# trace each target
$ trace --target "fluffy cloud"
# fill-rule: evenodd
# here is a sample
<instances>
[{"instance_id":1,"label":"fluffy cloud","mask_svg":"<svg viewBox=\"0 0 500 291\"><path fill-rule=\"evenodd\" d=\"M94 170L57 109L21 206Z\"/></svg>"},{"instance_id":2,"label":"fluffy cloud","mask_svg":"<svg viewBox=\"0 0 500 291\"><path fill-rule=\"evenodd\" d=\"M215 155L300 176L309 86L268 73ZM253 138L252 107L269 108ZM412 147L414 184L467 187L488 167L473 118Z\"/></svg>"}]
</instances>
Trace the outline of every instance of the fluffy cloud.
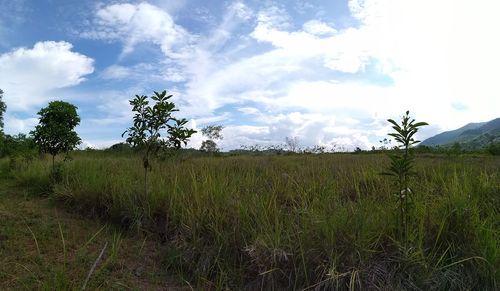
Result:
<instances>
[{"instance_id":1,"label":"fluffy cloud","mask_svg":"<svg viewBox=\"0 0 500 291\"><path fill-rule=\"evenodd\" d=\"M94 69L92 59L76 52L72 51L72 44L65 42L59 42L48 41L36 43L33 48L19 48L7 53L0 55L0 87L5 91L4 95L10 111L24 111L29 109L33 106L42 104L49 99L60 97L58 96L49 96L53 90L76 85L85 80L85 76L92 73Z\"/></svg>"},{"instance_id":2,"label":"fluffy cloud","mask_svg":"<svg viewBox=\"0 0 500 291\"><path fill-rule=\"evenodd\" d=\"M135 46L139 43L144 42L150 42L160 46L163 53L171 58L183 58L189 53L188 46L193 37L183 28L175 23L169 13L156 6L145 3L135 4L115 4L99 8L96 13L96 17L92 25L92 29L81 34L84 37L95 39L114 40L122 41L124 45L123 54L127 54L133 51Z\"/></svg>"}]
</instances>

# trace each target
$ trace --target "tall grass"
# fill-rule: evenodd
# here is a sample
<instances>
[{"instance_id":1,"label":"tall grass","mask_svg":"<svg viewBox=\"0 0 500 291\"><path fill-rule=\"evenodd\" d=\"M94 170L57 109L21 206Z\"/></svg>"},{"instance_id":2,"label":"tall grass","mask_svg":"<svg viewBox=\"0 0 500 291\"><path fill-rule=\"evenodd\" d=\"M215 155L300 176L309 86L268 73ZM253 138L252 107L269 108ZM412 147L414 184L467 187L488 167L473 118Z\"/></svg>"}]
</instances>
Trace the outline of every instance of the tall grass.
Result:
<instances>
[{"instance_id":1,"label":"tall grass","mask_svg":"<svg viewBox=\"0 0 500 291\"><path fill-rule=\"evenodd\" d=\"M369 289L380 290L413 289L440 290L459 289L496 290L500 260L500 159L491 157L450 159L437 156L416 158L418 176L415 180L411 223L408 247L403 248L398 236L397 197L391 196L392 182L378 174L389 164L387 158L381 155L327 155L205 158L168 160L157 164L151 175L150 194L144 198L140 158L87 153L75 156L74 160L64 164L62 180L52 186L54 198L63 200L70 206L93 215L99 215L135 229L156 234L170 246L164 256L164 265L200 288L271 289ZM47 183L48 166L46 161L34 161L29 165L15 165L12 176L25 184Z\"/></svg>"}]
</instances>

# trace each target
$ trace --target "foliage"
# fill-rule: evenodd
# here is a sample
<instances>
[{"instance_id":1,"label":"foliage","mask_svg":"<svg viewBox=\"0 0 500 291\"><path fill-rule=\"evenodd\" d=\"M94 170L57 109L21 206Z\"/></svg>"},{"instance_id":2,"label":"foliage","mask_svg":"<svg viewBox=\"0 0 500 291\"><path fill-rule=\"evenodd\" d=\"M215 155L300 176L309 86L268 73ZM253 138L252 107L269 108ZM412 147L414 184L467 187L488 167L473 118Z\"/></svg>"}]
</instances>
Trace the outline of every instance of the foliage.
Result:
<instances>
[{"instance_id":1,"label":"foliage","mask_svg":"<svg viewBox=\"0 0 500 291\"><path fill-rule=\"evenodd\" d=\"M121 136L128 135L126 141L134 147L143 150L142 158L144 170L144 193L147 194L147 172L151 170L151 158L157 155L160 150L165 149L178 149L183 145L187 144L188 139L197 131L184 127L188 120L175 118L172 114L178 110L173 102L169 101L172 95L167 95L166 91L159 93L155 91L152 97L136 95L134 99L130 100L130 105L132 105L132 111L136 113L133 118L133 126L126 130ZM149 97L154 102L153 106L149 105Z\"/></svg>"},{"instance_id":2,"label":"foliage","mask_svg":"<svg viewBox=\"0 0 500 291\"><path fill-rule=\"evenodd\" d=\"M119 152L131 152L131 148L130 144L126 143L116 143L118 144L114 144L107 149L106 150L106 151Z\"/></svg>"},{"instance_id":3,"label":"foliage","mask_svg":"<svg viewBox=\"0 0 500 291\"><path fill-rule=\"evenodd\" d=\"M0 145L0 157L11 156L23 156L25 157L29 156L33 156L36 149L36 145L32 137L30 137L21 133L17 135L5 135Z\"/></svg>"},{"instance_id":4,"label":"foliage","mask_svg":"<svg viewBox=\"0 0 500 291\"><path fill-rule=\"evenodd\" d=\"M77 113L77 107L69 103L62 101L51 101L47 107L43 108L38 112L39 117L39 123L31 133L36 144L41 152L52 154L52 160L53 162L56 155L63 152L67 153L75 148L81 141L74 129L80 122L80 118Z\"/></svg>"},{"instance_id":5,"label":"foliage","mask_svg":"<svg viewBox=\"0 0 500 291\"><path fill-rule=\"evenodd\" d=\"M500 142L496 143L490 143L486 149L488 153L490 153L492 155L500 155Z\"/></svg>"},{"instance_id":6,"label":"foliage","mask_svg":"<svg viewBox=\"0 0 500 291\"><path fill-rule=\"evenodd\" d=\"M412 191L409 187L409 179L414 173L414 158L413 154L410 150L410 147L420 141L414 139L414 135L417 133L419 128L428 124L425 122L417 122L409 116L409 111L406 111L406 113L401 120L401 125L391 119L387 120L395 131L394 133L389 133L398 143L399 152L393 153L389 153L389 157L391 162L388 172L384 172L385 175L388 175L393 177L398 186L398 193L395 195L398 196L400 217L400 234L406 243L408 236L409 212L409 207L412 197Z\"/></svg>"},{"instance_id":7,"label":"foliage","mask_svg":"<svg viewBox=\"0 0 500 291\"><path fill-rule=\"evenodd\" d=\"M391 148L391 144L392 140L390 139L384 138L384 139L379 141L380 145L379 150L383 151L388 150Z\"/></svg>"},{"instance_id":8,"label":"foliage","mask_svg":"<svg viewBox=\"0 0 500 291\"><path fill-rule=\"evenodd\" d=\"M201 151L209 153L214 153L219 151L217 144L212 140L208 139L210 140L204 140L200 148Z\"/></svg>"},{"instance_id":9,"label":"foliage","mask_svg":"<svg viewBox=\"0 0 500 291\"><path fill-rule=\"evenodd\" d=\"M316 146L304 148L303 153L306 154L323 154L328 152L328 150L326 146L320 145L314 145Z\"/></svg>"},{"instance_id":10,"label":"foliage","mask_svg":"<svg viewBox=\"0 0 500 291\"><path fill-rule=\"evenodd\" d=\"M221 125L209 125L204 127L201 131L203 136L207 137L208 139L202 142L202 144L200 148L201 151L210 153L214 153L219 151L218 144L214 141L218 140L222 140L223 138L222 134L223 126Z\"/></svg>"},{"instance_id":11,"label":"foliage","mask_svg":"<svg viewBox=\"0 0 500 291\"><path fill-rule=\"evenodd\" d=\"M203 135L210 139L215 140L223 140L222 131L224 127L221 125L208 125L208 126L203 127L201 131Z\"/></svg>"},{"instance_id":12,"label":"foliage","mask_svg":"<svg viewBox=\"0 0 500 291\"><path fill-rule=\"evenodd\" d=\"M7 107L6 103L3 100L3 90L0 89L0 135L4 134L3 133L4 123L4 115L6 111ZM1 135L0 137L1 139Z\"/></svg>"}]
</instances>

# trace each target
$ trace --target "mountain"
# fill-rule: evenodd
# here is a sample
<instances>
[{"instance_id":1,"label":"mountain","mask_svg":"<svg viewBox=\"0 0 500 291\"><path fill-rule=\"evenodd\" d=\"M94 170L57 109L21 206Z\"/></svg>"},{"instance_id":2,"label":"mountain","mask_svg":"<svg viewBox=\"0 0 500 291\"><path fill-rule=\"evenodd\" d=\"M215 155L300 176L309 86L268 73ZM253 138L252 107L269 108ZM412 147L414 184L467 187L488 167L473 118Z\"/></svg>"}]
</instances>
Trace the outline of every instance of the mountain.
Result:
<instances>
[{"instance_id":1,"label":"mountain","mask_svg":"<svg viewBox=\"0 0 500 291\"><path fill-rule=\"evenodd\" d=\"M460 143L464 148L473 149L481 148L493 142L500 142L500 117L487 122L477 123L470 123L458 129L444 132L429 138L421 142L420 145L431 146L444 146L451 145L455 143Z\"/></svg>"}]
</instances>

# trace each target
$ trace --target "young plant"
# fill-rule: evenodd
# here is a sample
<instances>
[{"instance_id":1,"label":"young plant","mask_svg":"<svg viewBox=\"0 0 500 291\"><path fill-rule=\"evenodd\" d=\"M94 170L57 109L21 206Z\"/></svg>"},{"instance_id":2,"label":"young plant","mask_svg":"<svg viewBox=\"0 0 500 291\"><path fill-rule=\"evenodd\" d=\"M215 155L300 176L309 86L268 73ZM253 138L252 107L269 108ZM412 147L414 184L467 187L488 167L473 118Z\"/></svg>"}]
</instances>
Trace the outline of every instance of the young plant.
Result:
<instances>
[{"instance_id":1,"label":"young plant","mask_svg":"<svg viewBox=\"0 0 500 291\"><path fill-rule=\"evenodd\" d=\"M142 157L144 172L144 194L148 195L148 186L147 173L152 170L150 160L162 149L178 149L183 145L187 144L188 139L197 131L183 127L187 123L187 119L177 119L171 115L178 110L173 102L169 101L172 95L167 95L166 91L159 93L155 91L153 96L150 97L136 95L134 99L130 100L130 104L133 106L132 111L136 113L133 118L133 126L126 130L122 135L128 134L127 143L131 144L134 148L138 148L144 152ZM153 106L149 106L149 97L154 102Z\"/></svg>"},{"instance_id":2,"label":"young plant","mask_svg":"<svg viewBox=\"0 0 500 291\"><path fill-rule=\"evenodd\" d=\"M43 108L38 112L39 117L39 123L31 133L36 144L41 152L52 154L52 167L54 170L54 161L56 155L63 152L67 153L69 151L74 149L82 141L74 130L74 129L80 122L80 118L77 112L77 107L69 103L62 101L52 101L47 107Z\"/></svg>"},{"instance_id":3,"label":"young plant","mask_svg":"<svg viewBox=\"0 0 500 291\"><path fill-rule=\"evenodd\" d=\"M414 157L410 147L420 141L414 139L414 135L417 133L419 128L429 124L425 122L417 122L409 116L409 111L406 111L406 114L401 118L401 125L391 119L386 120L393 125L392 126L395 132L387 134L393 137L398 144L397 149L394 153L389 153L388 155L391 161L388 173L387 171L382 174L392 176L399 188L397 193L400 219L400 234L406 245L408 237L409 209L410 201L412 192L409 186L409 179L414 173L413 169L414 165Z\"/></svg>"},{"instance_id":4,"label":"young plant","mask_svg":"<svg viewBox=\"0 0 500 291\"><path fill-rule=\"evenodd\" d=\"M7 107L4 101L3 100L3 93L4 93L0 88L0 134L3 134L4 122L4 115L7 108Z\"/></svg>"}]
</instances>

